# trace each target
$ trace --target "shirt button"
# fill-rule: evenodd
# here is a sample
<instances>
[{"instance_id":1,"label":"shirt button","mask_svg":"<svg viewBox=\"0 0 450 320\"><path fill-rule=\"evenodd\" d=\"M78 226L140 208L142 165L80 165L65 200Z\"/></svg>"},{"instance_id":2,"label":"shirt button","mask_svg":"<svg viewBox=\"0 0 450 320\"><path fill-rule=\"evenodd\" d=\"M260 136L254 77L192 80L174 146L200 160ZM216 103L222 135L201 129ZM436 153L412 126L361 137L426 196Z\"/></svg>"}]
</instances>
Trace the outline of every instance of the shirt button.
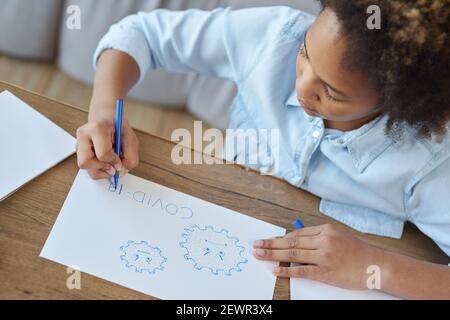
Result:
<instances>
[{"instance_id":1,"label":"shirt button","mask_svg":"<svg viewBox=\"0 0 450 320\"><path fill-rule=\"evenodd\" d=\"M342 139L338 139L337 142L339 144L343 144L344 142L344 140Z\"/></svg>"},{"instance_id":2,"label":"shirt button","mask_svg":"<svg viewBox=\"0 0 450 320\"><path fill-rule=\"evenodd\" d=\"M317 130L313 132L312 135L314 138L318 138L320 135L320 131L317 131Z\"/></svg>"}]
</instances>

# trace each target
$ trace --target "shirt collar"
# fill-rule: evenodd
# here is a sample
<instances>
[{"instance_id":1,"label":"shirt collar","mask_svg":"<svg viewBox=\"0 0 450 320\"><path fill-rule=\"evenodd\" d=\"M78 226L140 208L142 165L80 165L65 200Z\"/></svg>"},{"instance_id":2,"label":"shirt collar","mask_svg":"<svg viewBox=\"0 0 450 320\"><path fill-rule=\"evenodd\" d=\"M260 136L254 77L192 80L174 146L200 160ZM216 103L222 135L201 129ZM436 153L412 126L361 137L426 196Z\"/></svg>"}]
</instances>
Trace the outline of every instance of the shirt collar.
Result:
<instances>
[{"instance_id":1,"label":"shirt collar","mask_svg":"<svg viewBox=\"0 0 450 320\"><path fill-rule=\"evenodd\" d=\"M346 145L348 151L352 157L353 162L359 173L361 173L390 146L395 142L390 137L386 136L385 131L386 123L388 119L388 115L380 115L380 116L359 128L345 133L345 141L344 145Z\"/></svg>"},{"instance_id":2,"label":"shirt collar","mask_svg":"<svg viewBox=\"0 0 450 320\"><path fill-rule=\"evenodd\" d=\"M288 98L286 102L286 105L289 106L294 106L298 107L300 106L299 102L297 98L297 93L295 89L293 91Z\"/></svg>"},{"instance_id":3,"label":"shirt collar","mask_svg":"<svg viewBox=\"0 0 450 320\"><path fill-rule=\"evenodd\" d=\"M387 120L387 115L380 115L380 116L359 128L354 130L345 132L335 140L333 142L347 149L358 172L361 173L379 156L391 145L393 144L393 140L385 135L385 127ZM298 97L295 88L286 101L286 107L300 107L300 104L297 98ZM316 117L312 117L303 112L309 119L309 121L317 124L324 121L320 118Z\"/></svg>"}]
</instances>

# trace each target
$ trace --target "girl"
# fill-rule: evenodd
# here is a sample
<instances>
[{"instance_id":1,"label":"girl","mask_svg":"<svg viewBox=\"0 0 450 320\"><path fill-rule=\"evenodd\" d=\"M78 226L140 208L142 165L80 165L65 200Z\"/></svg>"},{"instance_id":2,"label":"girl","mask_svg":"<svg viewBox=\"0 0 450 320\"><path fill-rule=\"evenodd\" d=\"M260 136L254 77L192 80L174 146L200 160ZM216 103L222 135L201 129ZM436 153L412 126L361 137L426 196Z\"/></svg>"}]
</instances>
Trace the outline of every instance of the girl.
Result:
<instances>
[{"instance_id":1,"label":"girl","mask_svg":"<svg viewBox=\"0 0 450 320\"><path fill-rule=\"evenodd\" d=\"M79 167L88 170L93 179L109 178L118 170L123 175L138 165L138 140L125 118L123 132L123 157L115 156L112 146L114 133L114 100L124 96L149 70L162 69L171 72L194 72L229 79L236 83L239 92L231 108L231 129L276 129L279 133L279 156L270 163L273 172L295 186L321 197L320 211L362 232L400 238L404 223L409 221L434 240L446 254L450 255L450 140L447 130L450 117L449 8L447 0L388 1L374 0L322 0L323 10L317 18L287 7L271 7L240 10L219 9L209 12L194 10L175 12L161 10L129 16L111 28L98 45L94 59L97 70L88 123L77 131L77 150ZM345 288L366 289L367 266L378 265L381 271L381 290L405 298L450 298L450 270L447 266L420 261L373 247L330 225L305 228L278 239L256 240L254 254L258 259L302 263L295 267L278 267L273 271L277 276L310 278ZM367 10L370 5L377 5L381 13L381 28L369 28ZM251 152L247 148L233 151L230 157L246 164ZM263 170L262 164L248 164L257 169ZM264 137L258 137L258 143L265 144Z\"/></svg>"}]
</instances>

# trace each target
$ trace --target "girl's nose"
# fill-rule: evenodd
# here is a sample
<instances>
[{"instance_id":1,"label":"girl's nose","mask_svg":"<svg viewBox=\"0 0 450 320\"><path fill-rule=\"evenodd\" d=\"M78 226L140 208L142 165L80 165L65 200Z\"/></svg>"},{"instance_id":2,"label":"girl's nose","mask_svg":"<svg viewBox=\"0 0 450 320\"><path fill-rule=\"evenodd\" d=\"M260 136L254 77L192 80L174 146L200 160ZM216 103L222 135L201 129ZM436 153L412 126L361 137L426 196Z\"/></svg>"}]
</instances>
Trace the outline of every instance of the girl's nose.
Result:
<instances>
[{"instance_id":1,"label":"girl's nose","mask_svg":"<svg viewBox=\"0 0 450 320\"><path fill-rule=\"evenodd\" d=\"M312 77L307 75L305 72L301 77L297 78L296 85L296 87L299 99L301 99L305 101L309 104L313 104L319 102L320 98L317 92L316 86L314 81Z\"/></svg>"}]
</instances>

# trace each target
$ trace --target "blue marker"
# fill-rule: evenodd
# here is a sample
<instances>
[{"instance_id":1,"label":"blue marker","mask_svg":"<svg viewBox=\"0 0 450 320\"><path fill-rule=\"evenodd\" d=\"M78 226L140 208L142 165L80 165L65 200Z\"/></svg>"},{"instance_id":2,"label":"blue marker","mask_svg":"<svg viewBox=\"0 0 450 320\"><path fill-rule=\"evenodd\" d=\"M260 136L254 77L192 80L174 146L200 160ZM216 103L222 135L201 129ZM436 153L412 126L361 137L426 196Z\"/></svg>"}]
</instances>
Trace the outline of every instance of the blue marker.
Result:
<instances>
[{"instance_id":1,"label":"blue marker","mask_svg":"<svg viewBox=\"0 0 450 320\"><path fill-rule=\"evenodd\" d=\"M295 228L296 229L300 229L304 228L304 224L302 222L298 217L293 223L293 224Z\"/></svg>"},{"instance_id":2,"label":"blue marker","mask_svg":"<svg viewBox=\"0 0 450 320\"><path fill-rule=\"evenodd\" d=\"M115 152L120 158L121 150L122 130L122 126L123 104L123 99L118 99L116 103L116 112L115 133L115 141L114 146ZM114 184L116 190L117 188L119 176L119 172L117 170L114 176Z\"/></svg>"}]
</instances>

